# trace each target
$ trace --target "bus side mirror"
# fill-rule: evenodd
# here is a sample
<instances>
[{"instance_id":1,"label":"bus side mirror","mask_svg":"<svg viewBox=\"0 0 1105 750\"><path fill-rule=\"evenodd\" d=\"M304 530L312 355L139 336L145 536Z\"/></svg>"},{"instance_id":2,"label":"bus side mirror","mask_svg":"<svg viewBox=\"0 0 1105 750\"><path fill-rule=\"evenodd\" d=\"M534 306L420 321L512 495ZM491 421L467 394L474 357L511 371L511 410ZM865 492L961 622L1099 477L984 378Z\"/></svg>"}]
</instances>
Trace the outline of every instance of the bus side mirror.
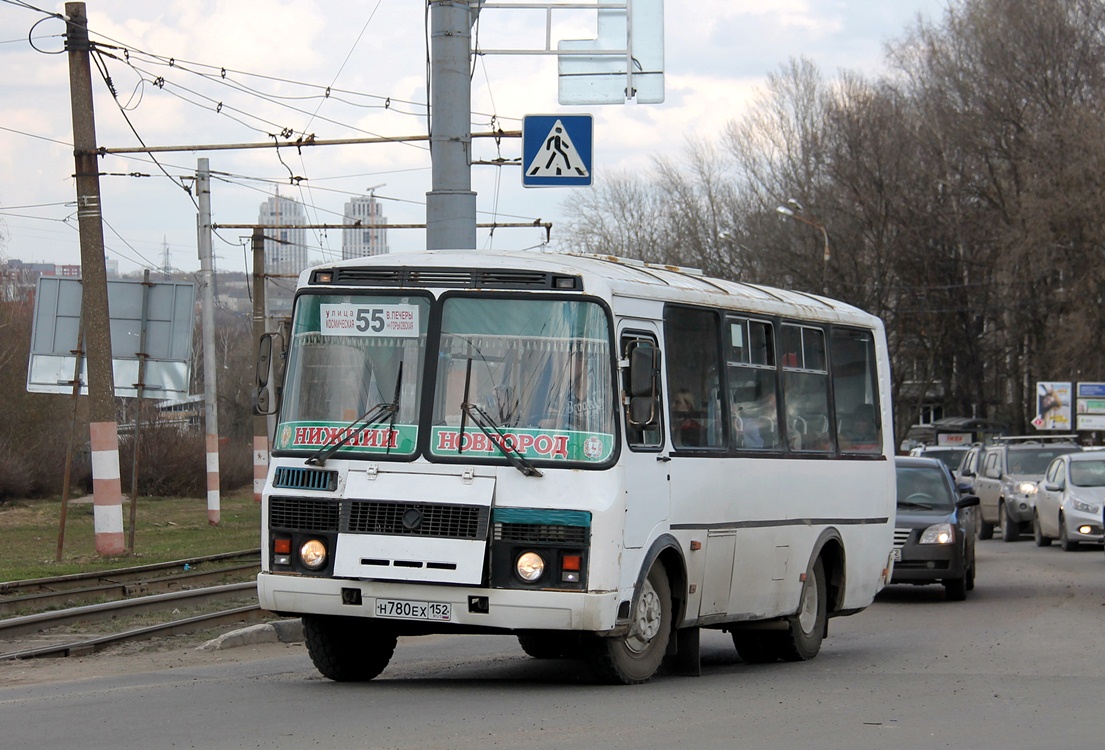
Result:
<instances>
[{"instance_id":1,"label":"bus side mirror","mask_svg":"<svg viewBox=\"0 0 1105 750\"><path fill-rule=\"evenodd\" d=\"M660 361L660 352L655 346L645 346L635 343L629 351L629 363L628 382L626 386L629 398L629 407L628 420L631 425L638 428L656 426L659 421L659 398L658 377Z\"/></svg>"},{"instance_id":2,"label":"bus side mirror","mask_svg":"<svg viewBox=\"0 0 1105 750\"><path fill-rule=\"evenodd\" d=\"M273 371L273 339L279 337L281 345L280 351L283 355L283 337L276 333L263 333L260 338L258 345L258 353L256 367L256 388L253 399L253 413L257 416L264 416L275 414L279 406L279 396L273 397L274 387L278 395L280 384L270 377Z\"/></svg>"}]
</instances>

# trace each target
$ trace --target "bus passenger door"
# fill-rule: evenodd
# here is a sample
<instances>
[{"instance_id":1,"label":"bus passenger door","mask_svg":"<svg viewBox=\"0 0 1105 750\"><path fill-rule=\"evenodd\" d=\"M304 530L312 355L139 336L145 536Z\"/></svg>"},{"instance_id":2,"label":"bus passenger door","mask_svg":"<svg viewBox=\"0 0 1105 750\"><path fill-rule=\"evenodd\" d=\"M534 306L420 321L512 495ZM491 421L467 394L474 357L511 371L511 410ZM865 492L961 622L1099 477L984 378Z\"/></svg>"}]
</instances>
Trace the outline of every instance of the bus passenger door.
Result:
<instances>
[{"instance_id":1,"label":"bus passenger door","mask_svg":"<svg viewBox=\"0 0 1105 750\"><path fill-rule=\"evenodd\" d=\"M625 321L619 333L619 356L626 365L622 368L623 416L625 428L626 445L621 454L620 465L625 478L626 508L623 535L625 548L640 548L646 544L658 525L666 523L669 515L670 497L669 458L665 450L663 435L661 372L661 355L656 328L650 321ZM646 384L646 369L651 370Z\"/></svg>"}]
</instances>

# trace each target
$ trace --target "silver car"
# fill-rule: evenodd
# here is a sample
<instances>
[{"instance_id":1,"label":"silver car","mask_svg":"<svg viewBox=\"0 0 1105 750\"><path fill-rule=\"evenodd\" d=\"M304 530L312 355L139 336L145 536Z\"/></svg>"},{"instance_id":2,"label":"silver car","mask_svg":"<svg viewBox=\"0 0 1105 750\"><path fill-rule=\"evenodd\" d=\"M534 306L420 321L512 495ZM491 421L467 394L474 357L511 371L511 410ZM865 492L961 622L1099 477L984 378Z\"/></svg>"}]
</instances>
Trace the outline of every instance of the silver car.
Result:
<instances>
[{"instance_id":1,"label":"silver car","mask_svg":"<svg viewBox=\"0 0 1105 750\"><path fill-rule=\"evenodd\" d=\"M1049 546L1053 539L1058 539L1063 549L1068 551L1078 549L1082 543L1103 544L1102 510L1105 505L1105 451L1090 451L1059 456L1050 463L1044 478L1040 483L1036 501L1033 522L1034 537L1037 546Z\"/></svg>"}]
</instances>

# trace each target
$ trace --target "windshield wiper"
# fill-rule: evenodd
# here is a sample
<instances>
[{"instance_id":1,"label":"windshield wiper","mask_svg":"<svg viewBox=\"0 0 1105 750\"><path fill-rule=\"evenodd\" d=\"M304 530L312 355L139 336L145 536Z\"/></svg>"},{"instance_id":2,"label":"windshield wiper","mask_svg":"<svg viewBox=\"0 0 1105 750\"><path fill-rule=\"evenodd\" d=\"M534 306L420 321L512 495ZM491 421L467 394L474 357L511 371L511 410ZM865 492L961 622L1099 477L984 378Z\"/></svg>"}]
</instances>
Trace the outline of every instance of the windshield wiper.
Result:
<instances>
[{"instance_id":1,"label":"windshield wiper","mask_svg":"<svg viewBox=\"0 0 1105 750\"><path fill-rule=\"evenodd\" d=\"M389 422L389 427L387 443L386 455L390 455L390 450L392 446L392 441L391 437L394 433L394 425L400 406L401 388L402 380L403 362L401 359L398 364L396 379L396 383L391 406L391 414Z\"/></svg>"},{"instance_id":2,"label":"windshield wiper","mask_svg":"<svg viewBox=\"0 0 1105 750\"><path fill-rule=\"evenodd\" d=\"M372 407L360 417L352 422L340 432L345 432L344 436L339 440L331 440L312 455L305 460L306 465L322 466L339 449L370 426L379 422L381 417L390 414L394 423L395 414L398 410L397 403L378 403Z\"/></svg>"},{"instance_id":3,"label":"windshield wiper","mask_svg":"<svg viewBox=\"0 0 1105 750\"><path fill-rule=\"evenodd\" d=\"M507 447L504 433L501 428L489 414L476 404L465 402L461 406L463 412L502 454L514 468L520 471L523 475L540 477L544 475L512 444Z\"/></svg>"},{"instance_id":4,"label":"windshield wiper","mask_svg":"<svg viewBox=\"0 0 1105 750\"><path fill-rule=\"evenodd\" d=\"M463 439L467 420L471 418L472 422L504 456L510 464L524 475L540 477L544 475L513 445L509 448L505 446L505 436L500 425L479 406L469 402L472 360L470 357L467 363L463 400L461 404L461 419L458 443L458 454L463 451Z\"/></svg>"}]
</instances>

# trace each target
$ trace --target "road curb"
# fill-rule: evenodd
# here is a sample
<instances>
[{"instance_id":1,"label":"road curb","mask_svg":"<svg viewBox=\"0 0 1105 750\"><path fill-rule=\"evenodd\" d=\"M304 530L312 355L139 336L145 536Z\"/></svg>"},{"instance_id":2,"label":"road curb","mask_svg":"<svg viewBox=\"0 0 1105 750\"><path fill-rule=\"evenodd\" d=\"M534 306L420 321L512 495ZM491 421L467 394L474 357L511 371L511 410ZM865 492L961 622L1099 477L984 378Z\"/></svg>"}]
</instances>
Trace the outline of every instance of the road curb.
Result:
<instances>
[{"instance_id":1,"label":"road curb","mask_svg":"<svg viewBox=\"0 0 1105 750\"><path fill-rule=\"evenodd\" d=\"M289 619L254 625L227 633L206 642L197 648L197 650L213 651L264 643L295 643L304 641L302 621L298 619Z\"/></svg>"}]
</instances>

